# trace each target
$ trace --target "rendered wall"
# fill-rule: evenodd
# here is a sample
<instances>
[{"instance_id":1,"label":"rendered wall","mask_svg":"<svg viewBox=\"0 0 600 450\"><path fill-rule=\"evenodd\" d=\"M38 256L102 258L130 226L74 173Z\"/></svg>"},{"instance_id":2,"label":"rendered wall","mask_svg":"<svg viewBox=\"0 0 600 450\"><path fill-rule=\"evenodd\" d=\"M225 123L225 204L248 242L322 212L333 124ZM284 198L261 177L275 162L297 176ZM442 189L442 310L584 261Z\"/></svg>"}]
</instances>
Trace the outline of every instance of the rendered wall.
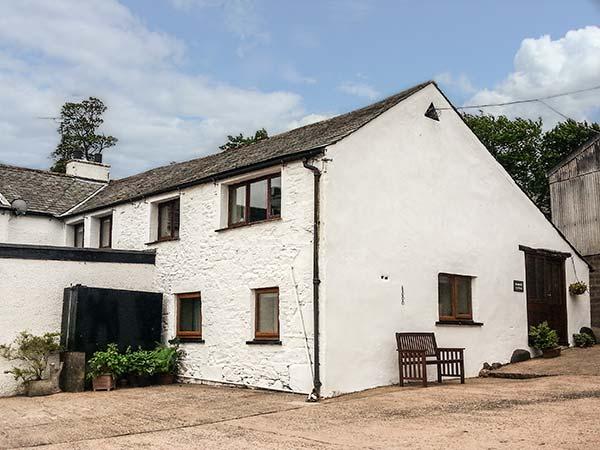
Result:
<instances>
[{"instance_id":1,"label":"rendered wall","mask_svg":"<svg viewBox=\"0 0 600 450\"><path fill-rule=\"evenodd\" d=\"M78 284L107 288L148 291L152 290L154 266L142 264L98 263L63 261L4 259L0 258L0 343L10 343L20 331L26 330L35 334L41 334L47 332L60 332L62 311L63 291L65 287ZM0 396L16 394L18 385L11 376L3 373L13 364L0 358Z\"/></svg>"},{"instance_id":2,"label":"rendered wall","mask_svg":"<svg viewBox=\"0 0 600 450\"><path fill-rule=\"evenodd\" d=\"M572 253L579 278L588 281L588 268L451 109L442 110L439 123L423 116L432 101L436 107L450 107L434 86L430 85L337 144L328 148L326 173L323 179L324 272L323 319L324 353L323 358L324 394L330 395L398 382L398 366L394 333L398 331L435 331L439 346L465 347L467 376L476 376L483 362L507 362L515 348L527 348L527 319L526 294L513 292L513 280L525 280L524 254L517 248L522 245ZM473 276L473 320L483 322L483 326L438 326L438 275L440 271ZM591 321L588 295L574 298L568 295L569 336ZM567 285L575 280L572 261L566 260Z\"/></svg>"},{"instance_id":3,"label":"rendered wall","mask_svg":"<svg viewBox=\"0 0 600 450\"><path fill-rule=\"evenodd\" d=\"M10 211L0 209L0 242L9 243L41 245L47 245L60 246L65 245L65 236L64 225L61 220L49 216L35 215L16 216Z\"/></svg>"}]
</instances>

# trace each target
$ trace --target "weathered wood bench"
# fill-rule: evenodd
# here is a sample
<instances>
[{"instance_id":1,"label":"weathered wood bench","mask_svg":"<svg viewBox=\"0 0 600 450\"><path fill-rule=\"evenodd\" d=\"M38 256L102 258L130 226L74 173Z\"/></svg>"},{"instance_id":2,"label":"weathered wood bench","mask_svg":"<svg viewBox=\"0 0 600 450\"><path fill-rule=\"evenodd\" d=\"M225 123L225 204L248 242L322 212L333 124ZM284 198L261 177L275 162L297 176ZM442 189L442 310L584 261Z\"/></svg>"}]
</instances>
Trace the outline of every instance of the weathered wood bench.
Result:
<instances>
[{"instance_id":1,"label":"weathered wood bench","mask_svg":"<svg viewBox=\"0 0 600 450\"><path fill-rule=\"evenodd\" d=\"M407 333L396 333L397 348L398 352L400 386L404 386L404 381L422 381L424 387L427 387L427 365L437 365L437 379L438 383L442 383L442 377L459 377L463 385L465 381L464 372L464 348L438 348L434 333L409 332Z\"/></svg>"}]
</instances>

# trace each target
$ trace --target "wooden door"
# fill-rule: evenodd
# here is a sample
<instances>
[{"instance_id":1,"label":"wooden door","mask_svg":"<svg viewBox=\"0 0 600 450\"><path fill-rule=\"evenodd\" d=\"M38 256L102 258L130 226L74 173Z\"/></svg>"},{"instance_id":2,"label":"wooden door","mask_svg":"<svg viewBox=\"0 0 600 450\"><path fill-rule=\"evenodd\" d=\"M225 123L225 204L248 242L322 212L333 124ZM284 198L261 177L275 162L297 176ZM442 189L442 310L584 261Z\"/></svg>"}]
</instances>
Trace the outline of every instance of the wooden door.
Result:
<instances>
[{"instance_id":1,"label":"wooden door","mask_svg":"<svg viewBox=\"0 0 600 450\"><path fill-rule=\"evenodd\" d=\"M565 265L565 258L557 255L540 253L526 252L526 286L528 327L547 321L550 327L558 332L560 344L568 344L567 327Z\"/></svg>"}]
</instances>

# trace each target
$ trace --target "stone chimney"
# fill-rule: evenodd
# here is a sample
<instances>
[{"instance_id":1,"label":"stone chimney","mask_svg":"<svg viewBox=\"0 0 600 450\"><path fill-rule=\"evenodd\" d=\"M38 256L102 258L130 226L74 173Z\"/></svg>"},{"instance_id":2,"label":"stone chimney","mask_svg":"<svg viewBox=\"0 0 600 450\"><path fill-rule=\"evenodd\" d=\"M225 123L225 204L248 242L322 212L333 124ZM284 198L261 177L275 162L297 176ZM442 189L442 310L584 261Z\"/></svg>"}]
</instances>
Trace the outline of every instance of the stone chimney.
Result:
<instances>
[{"instance_id":1,"label":"stone chimney","mask_svg":"<svg viewBox=\"0 0 600 450\"><path fill-rule=\"evenodd\" d=\"M89 161L82 158L69 160L66 166L66 174L78 177L104 182L108 182L110 178L110 165L102 163L102 155L100 154L94 156L94 161Z\"/></svg>"}]
</instances>

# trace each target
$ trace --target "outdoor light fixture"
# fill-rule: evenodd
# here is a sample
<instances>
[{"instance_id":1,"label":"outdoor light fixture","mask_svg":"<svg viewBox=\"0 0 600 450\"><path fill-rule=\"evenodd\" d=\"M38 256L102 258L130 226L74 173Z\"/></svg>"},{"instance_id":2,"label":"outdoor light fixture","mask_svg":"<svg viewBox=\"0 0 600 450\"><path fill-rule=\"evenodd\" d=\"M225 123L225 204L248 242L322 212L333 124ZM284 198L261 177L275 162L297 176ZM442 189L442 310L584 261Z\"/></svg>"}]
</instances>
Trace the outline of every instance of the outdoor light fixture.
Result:
<instances>
[{"instance_id":1,"label":"outdoor light fixture","mask_svg":"<svg viewBox=\"0 0 600 450\"><path fill-rule=\"evenodd\" d=\"M27 212L27 204L25 200L18 198L14 200L13 200L11 204L11 206L16 216L24 216Z\"/></svg>"}]
</instances>

